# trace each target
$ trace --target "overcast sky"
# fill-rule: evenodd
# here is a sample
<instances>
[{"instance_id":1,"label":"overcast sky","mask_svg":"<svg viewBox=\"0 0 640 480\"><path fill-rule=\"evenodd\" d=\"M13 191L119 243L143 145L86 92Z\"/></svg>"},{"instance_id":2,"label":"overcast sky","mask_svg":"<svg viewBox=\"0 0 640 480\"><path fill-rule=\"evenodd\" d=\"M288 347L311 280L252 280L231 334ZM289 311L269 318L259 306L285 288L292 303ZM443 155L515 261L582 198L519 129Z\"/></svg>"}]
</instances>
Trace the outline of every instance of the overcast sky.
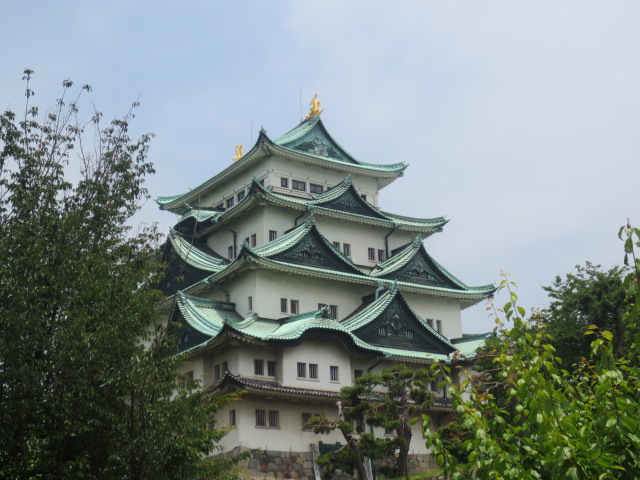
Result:
<instances>
[{"instance_id":1,"label":"overcast sky","mask_svg":"<svg viewBox=\"0 0 640 480\"><path fill-rule=\"evenodd\" d=\"M53 105L63 79L93 85L91 99L107 118L124 113L138 96L142 104L132 128L134 133L155 133L150 156L158 173L147 183L152 197L182 193L230 164L236 144L253 145L261 126L274 139L297 124L315 92L322 98L323 120L333 136L359 160L374 163L409 162L405 175L380 193L382 209L416 217L448 216L450 223L425 243L433 257L470 286L498 282L500 270L507 270L518 284L523 307L546 306L547 297L540 287L588 260L608 268L621 262L623 253L616 231L628 218L640 226L640 2L634 1L355 1L129 1L1 1L0 26L3 42L0 75L0 107L23 108L23 68L36 70L32 88L41 111ZM463 329L468 332L488 331L494 326L481 305L463 311ZM159 222L165 232L177 219L148 202L139 219Z\"/></svg>"}]
</instances>

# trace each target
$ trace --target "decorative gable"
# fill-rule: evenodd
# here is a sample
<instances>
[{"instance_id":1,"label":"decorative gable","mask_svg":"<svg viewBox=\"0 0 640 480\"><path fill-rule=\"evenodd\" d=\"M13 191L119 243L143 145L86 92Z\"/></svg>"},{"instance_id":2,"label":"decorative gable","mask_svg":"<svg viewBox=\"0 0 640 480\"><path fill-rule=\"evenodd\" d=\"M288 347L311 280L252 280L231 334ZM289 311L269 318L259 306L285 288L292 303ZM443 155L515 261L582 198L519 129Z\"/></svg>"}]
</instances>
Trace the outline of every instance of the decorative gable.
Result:
<instances>
[{"instance_id":1,"label":"decorative gable","mask_svg":"<svg viewBox=\"0 0 640 480\"><path fill-rule=\"evenodd\" d=\"M359 195L351 183L349 183L349 186L340 196L331 198L326 201L322 201L322 196L317 197L317 201L314 201L313 204L322 207L354 214L377 218L387 220L387 218L380 213Z\"/></svg>"}]
</instances>

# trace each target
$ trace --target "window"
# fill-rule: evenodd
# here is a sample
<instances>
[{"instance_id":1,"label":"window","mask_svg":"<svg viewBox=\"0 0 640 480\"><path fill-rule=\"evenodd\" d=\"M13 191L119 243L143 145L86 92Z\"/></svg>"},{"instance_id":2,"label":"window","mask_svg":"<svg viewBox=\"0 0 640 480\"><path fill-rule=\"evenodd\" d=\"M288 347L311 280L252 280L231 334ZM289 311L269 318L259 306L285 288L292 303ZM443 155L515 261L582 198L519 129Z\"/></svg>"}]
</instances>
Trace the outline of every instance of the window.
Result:
<instances>
[{"instance_id":1,"label":"window","mask_svg":"<svg viewBox=\"0 0 640 480\"><path fill-rule=\"evenodd\" d=\"M250 241L251 247L256 247L257 243L257 238L256 234L252 234L251 237L251 243Z\"/></svg>"},{"instance_id":2,"label":"window","mask_svg":"<svg viewBox=\"0 0 640 480\"><path fill-rule=\"evenodd\" d=\"M405 333L405 337L408 339L412 339L414 338L414 334L413 330L408 329L403 333Z\"/></svg>"},{"instance_id":3,"label":"window","mask_svg":"<svg viewBox=\"0 0 640 480\"><path fill-rule=\"evenodd\" d=\"M361 194L361 198L365 201L367 200L367 198L366 194Z\"/></svg>"},{"instance_id":4,"label":"window","mask_svg":"<svg viewBox=\"0 0 640 480\"><path fill-rule=\"evenodd\" d=\"M385 250L382 249L378 249L378 261L380 261L381 262L386 260Z\"/></svg>"},{"instance_id":5,"label":"window","mask_svg":"<svg viewBox=\"0 0 640 480\"><path fill-rule=\"evenodd\" d=\"M254 359L254 374L256 375L260 375L260 376L264 375L264 360L262 360Z\"/></svg>"},{"instance_id":6,"label":"window","mask_svg":"<svg viewBox=\"0 0 640 480\"><path fill-rule=\"evenodd\" d=\"M253 307L252 296L248 296L248 310L250 313L253 309Z\"/></svg>"},{"instance_id":7,"label":"window","mask_svg":"<svg viewBox=\"0 0 640 480\"><path fill-rule=\"evenodd\" d=\"M280 301L280 309L282 313L287 313L288 311L287 307L288 303L288 302L286 298L281 298Z\"/></svg>"},{"instance_id":8,"label":"window","mask_svg":"<svg viewBox=\"0 0 640 480\"><path fill-rule=\"evenodd\" d=\"M236 411L235 409L231 409L229 412L229 426L236 426L237 422L236 421Z\"/></svg>"},{"instance_id":9,"label":"window","mask_svg":"<svg viewBox=\"0 0 640 480\"><path fill-rule=\"evenodd\" d=\"M350 257L351 255L351 248L350 244L344 243L343 246L343 251L344 255Z\"/></svg>"},{"instance_id":10,"label":"window","mask_svg":"<svg viewBox=\"0 0 640 480\"><path fill-rule=\"evenodd\" d=\"M341 246L340 242L335 241L331 242L333 243L334 247L338 249L339 250L340 250L340 246Z\"/></svg>"},{"instance_id":11,"label":"window","mask_svg":"<svg viewBox=\"0 0 640 480\"><path fill-rule=\"evenodd\" d=\"M293 314L298 314L299 312L299 301L297 300L291 300L290 303L290 313Z\"/></svg>"},{"instance_id":12,"label":"window","mask_svg":"<svg viewBox=\"0 0 640 480\"><path fill-rule=\"evenodd\" d=\"M219 210L222 210L224 207L223 203L221 203L217 205L216 206L215 208Z\"/></svg>"},{"instance_id":13,"label":"window","mask_svg":"<svg viewBox=\"0 0 640 480\"><path fill-rule=\"evenodd\" d=\"M297 365L297 377L300 378L306 378L306 363L298 362Z\"/></svg>"},{"instance_id":14,"label":"window","mask_svg":"<svg viewBox=\"0 0 640 480\"><path fill-rule=\"evenodd\" d=\"M261 409L257 409L255 412L256 418L256 426L259 427L265 427L266 425L266 411Z\"/></svg>"},{"instance_id":15,"label":"window","mask_svg":"<svg viewBox=\"0 0 640 480\"><path fill-rule=\"evenodd\" d=\"M385 427L385 435L393 435L394 433L394 429L389 427Z\"/></svg>"},{"instance_id":16,"label":"window","mask_svg":"<svg viewBox=\"0 0 640 480\"><path fill-rule=\"evenodd\" d=\"M288 179L286 178L281 178L281 187L288 188Z\"/></svg>"},{"instance_id":17,"label":"window","mask_svg":"<svg viewBox=\"0 0 640 480\"><path fill-rule=\"evenodd\" d=\"M430 388L432 392L437 392L438 390L438 382L435 380L430 382Z\"/></svg>"},{"instance_id":18,"label":"window","mask_svg":"<svg viewBox=\"0 0 640 480\"><path fill-rule=\"evenodd\" d=\"M359 433L364 431L365 425L364 417L362 416L360 416L355 419L355 423L356 431L357 432Z\"/></svg>"},{"instance_id":19,"label":"window","mask_svg":"<svg viewBox=\"0 0 640 480\"><path fill-rule=\"evenodd\" d=\"M220 380L221 376L220 364L218 364L214 366L214 380Z\"/></svg>"},{"instance_id":20,"label":"window","mask_svg":"<svg viewBox=\"0 0 640 480\"><path fill-rule=\"evenodd\" d=\"M222 370L225 374L229 371L228 366L228 361L227 363L226 361L222 363Z\"/></svg>"},{"instance_id":21,"label":"window","mask_svg":"<svg viewBox=\"0 0 640 480\"><path fill-rule=\"evenodd\" d=\"M234 198L232 197L231 197L226 200L226 207L229 208L233 206L235 202Z\"/></svg>"},{"instance_id":22,"label":"window","mask_svg":"<svg viewBox=\"0 0 640 480\"><path fill-rule=\"evenodd\" d=\"M330 380L333 381L339 381L339 367L337 366L330 366Z\"/></svg>"},{"instance_id":23,"label":"window","mask_svg":"<svg viewBox=\"0 0 640 480\"><path fill-rule=\"evenodd\" d=\"M273 230L269 230L269 241L272 241L276 239L277 237L277 231Z\"/></svg>"},{"instance_id":24,"label":"window","mask_svg":"<svg viewBox=\"0 0 640 480\"><path fill-rule=\"evenodd\" d=\"M429 327L433 328L434 327L434 323L433 319L427 318L426 321Z\"/></svg>"},{"instance_id":25,"label":"window","mask_svg":"<svg viewBox=\"0 0 640 480\"><path fill-rule=\"evenodd\" d=\"M273 377L277 376L276 375L276 362L271 360L267 362L267 375Z\"/></svg>"},{"instance_id":26,"label":"window","mask_svg":"<svg viewBox=\"0 0 640 480\"><path fill-rule=\"evenodd\" d=\"M279 411L275 411L271 410L269 412L269 427L274 428L278 428L279 426Z\"/></svg>"},{"instance_id":27,"label":"window","mask_svg":"<svg viewBox=\"0 0 640 480\"><path fill-rule=\"evenodd\" d=\"M387 336L388 334L388 329L386 325L380 325L378 328L378 334L381 336Z\"/></svg>"},{"instance_id":28,"label":"window","mask_svg":"<svg viewBox=\"0 0 640 480\"><path fill-rule=\"evenodd\" d=\"M314 184L310 183L310 193L319 194L323 193L323 187L322 185Z\"/></svg>"},{"instance_id":29,"label":"window","mask_svg":"<svg viewBox=\"0 0 640 480\"><path fill-rule=\"evenodd\" d=\"M246 237L244 241L244 243L248 244L246 245L249 246L250 241L250 237Z\"/></svg>"},{"instance_id":30,"label":"window","mask_svg":"<svg viewBox=\"0 0 640 480\"><path fill-rule=\"evenodd\" d=\"M368 260L373 261L375 261L375 249L373 248L368 248Z\"/></svg>"},{"instance_id":31,"label":"window","mask_svg":"<svg viewBox=\"0 0 640 480\"><path fill-rule=\"evenodd\" d=\"M306 191L306 182L294 180L292 180L292 187L294 190L305 191Z\"/></svg>"},{"instance_id":32,"label":"window","mask_svg":"<svg viewBox=\"0 0 640 480\"><path fill-rule=\"evenodd\" d=\"M318 303L318 309L321 309L327 306L327 304L322 303Z\"/></svg>"},{"instance_id":33,"label":"window","mask_svg":"<svg viewBox=\"0 0 640 480\"><path fill-rule=\"evenodd\" d=\"M309 422L312 417L312 414L310 413L302 413L302 430L311 430L311 429L308 425Z\"/></svg>"},{"instance_id":34,"label":"window","mask_svg":"<svg viewBox=\"0 0 640 480\"><path fill-rule=\"evenodd\" d=\"M337 320L338 318L338 309L337 305L330 305L329 307L330 311L330 315L335 319Z\"/></svg>"},{"instance_id":35,"label":"window","mask_svg":"<svg viewBox=\"0 0 640 480\"><path fill-rule=\"evenodd\" d=\"M359 369L355 369L354 372L354 379L360 378L363 374L363 370Z\"/></svg>"},{"instance_id":36,"label":"window","mask_svg":"<svg viewBox=\"0 0 640 480\"><path fill-rule=\"evenodd\" d=\"M245 196L245 192L244 190L242 191L237 193L236 197L238 202L240 202Z\"/></svg>"},{"instance_id":37,"label":"window","mask_svg":"<svg viewBox=\"0 0 640 480\"><path fill-rule=\"evenodd\" d=\"M229 246L228 249L228 259L230 259L230 260L234 258L234 251L233 246Z\"/></svg>"},{"instance_id":38,"label":"window","mask_svg":"<svg viewBox=\"0 0 640 480\"><path fill-rule=\"evenodd\" d=\"M261 179L259 182L260 185L263 186L264 186L264 179Z\"/></svg>"},{"instance_id":39,"label":"window","mask_svg":"<svg viewBox=\"0 0 640 480\"><path fill-rule=\"evenodd\" d=\"M316 364L309 364L309 378L314 379L318 379L318 365Z\"/></svg>"},{"instance_id":40,"label":"window","mask_svg":"<svg viewBox=\"0 0 640 480\"><path fill-rule=\"evenodd\" d=\"M436 330L438 333L442 333L442 321L440 320L436 320Z\"/></svg>"},{"instance_id":41,"label":"window","mask_svg":"<svg viewBox=\"0 0 640 480\"><path fill-rule=\"evenodd\" d=\"M192 371L188 371L185 375L185 380L187 384L189 384L193 383L194 379L194 372Z\"/></svg>"}]
</instances>

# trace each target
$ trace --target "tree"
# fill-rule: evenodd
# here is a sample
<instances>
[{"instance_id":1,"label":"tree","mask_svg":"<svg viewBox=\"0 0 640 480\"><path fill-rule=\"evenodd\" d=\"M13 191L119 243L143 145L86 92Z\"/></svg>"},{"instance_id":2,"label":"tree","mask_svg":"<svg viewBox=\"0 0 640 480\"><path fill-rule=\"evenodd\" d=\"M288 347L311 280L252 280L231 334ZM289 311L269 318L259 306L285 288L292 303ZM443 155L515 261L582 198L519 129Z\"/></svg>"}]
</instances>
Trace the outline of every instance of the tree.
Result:
<instances>
[{"instance_id":1,"label":"tree","mask_svg":"<svg viewBox=\"0 0 640 480\"><path fill-rule=\"evenodd\" d=\"M147 158L151 134L132 140L127 132L133 111L103 127L98 111L87 121L80 119L79 100L90 88L85 85L71 101L67 100L73 85L69 79L63 83L63 96L40 122L37 108L31 105L31 71L25 70L27 104L20 120L14 112L5 111L0 118L0 323L0 478L123 478L127 479L233 477L233 462L201 462L202 456L212 451L226 430L209 427L213 414L228 398L211 398L194 383L177 387L176 369L183 360L170 354L175 345L164 324L156 321L158 266L154 255L157 236L153 227L133 231L127 224L146 196L143 180L154 171ZM77 160L81 166L79 176L71 167Z\"/></svg>"},{"instance_id":2,"label":"tree","mask_svg":"<svg viewBox=\"0 0 640 480\"><path fill-rule=\"evenodd\" d=\"M607 271L600 270L600 266L588 262L583 266L577 265L575 273L567 274L564 279L558 275L552 285L542 287L553 300L538 320L547 324L547 330L552 338L551 342L562 361L563 367L568 368L577 363L583 358L589 358L590 339L584 335L589 325L595 325L614 334L614 351L618 357L624 353L624 335L622 325L622 319L628 306L625 300L626 294L623 284L625 272L624 268L616 266Z\"/></svg>"},{"instance_id":3,"label":"tree","mask_svg":"<svg viewBox=\"0 0 640 480\"><path fill-rule=\"evenodd\" d=\"M365 458L380 459L395 457L395 465L384 472L390 475L403 478L407 476L409 448L412 436L411 425L420 419L419 413L428 411L433 402L433 395L427 391L427 385L434 378L430 370L411 368L404 364L397 364L379 374L368 373L355 380L354 386L341 388L341 401L338 406L338 420L330 420L324 417L313 417L309 423L317 433L327 433L336 429L340 430L346 442L345 446L336 452L331 452L320 457L318 463L325 466L325 474L330 477L338 469L358 473L358 478L366 479ZM365 425L384 428L386 432L393 432L393 435L379 438L372 433L366 433ZM387 387L387 392L380 392L374 389L383 385Z\"/></svg>"},{"instance_id":4,"label":"tree","mask_svg":"<svg viewBox=\"0 0 640 480\"><path fill-rule=\"evenodd\" d=\"M427 445L433 447L437 459L445 468L445 473L454 478L546 479L637 478L640 473L640 422L637 416L640 400L637 387L640 381L640 334L638 328L640 309L640 260L635 258L634 248L640 247L640 230L627 225L619 234L625 235L625 258L632 257L634 270L625 278L623 284L628 294L629 309L622 319L622 325L633 336L624 355L616 358L613 334L592 324L585 333L592 339L590 346L590 362L580 362L572 372L562 369L544 324L525 321L525 310L517 304L517 295L513 290L514 284L505 278L500 286L509 293L509 300L502 309L495 309L505 320L498 318L499 334L492 358L504 395L496 396L486 388L467 383L451 389L454 407L459 415L461 424L468 432L462 448L468 455L468 463L462 464L446 449L440 434L426 431ZM511 328L506 328L506 322L511 322Z\"/></svg>"}]
</instances>

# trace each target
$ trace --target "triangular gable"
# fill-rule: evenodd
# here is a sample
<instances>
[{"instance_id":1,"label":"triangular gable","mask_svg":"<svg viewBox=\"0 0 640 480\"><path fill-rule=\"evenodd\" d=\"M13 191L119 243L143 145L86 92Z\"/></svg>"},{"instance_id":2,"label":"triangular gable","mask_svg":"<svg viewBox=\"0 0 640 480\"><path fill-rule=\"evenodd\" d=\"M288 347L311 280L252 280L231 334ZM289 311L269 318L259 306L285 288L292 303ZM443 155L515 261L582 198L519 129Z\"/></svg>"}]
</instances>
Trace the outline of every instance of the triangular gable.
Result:
<instances>
[{"instance_id":1,"label":"triangular gable","mask_svg":"<svg viewBox=\"0 0 640 480\"><path fill-rule=\"evenodd\" d=\"M348 176L341 184L326 192L321 195L316 196L314 200L308 203L313 205L339 211L381 219L388 220L388 218L380 213L376 208L362 198L357 192L351 181L351 176Z\"/></svg>"},{"instance_id":2,"label":"triangular gable","mask_svg":"<svg viewBox=\"0 0 640 480\"><path fill-rule=\"evenodd\" d=\"M417 237L414 241L393 251L390 258L376 266L370 275L380 278L457 290L466 290L467 288L464 284L456 279L431 258L424 247L421 237Z\"/></svg>"},{"instance_id":3,"label":"triangular gable","mask_svg":"<svg viewBox=\"0 0 640 480\"><path fill-rule=\"evenodd\" d=\"M325 238L321 235L316 226L312 215L306 221L282 237L262 246L250 250L256 255L272 260L299 265L303 265L360 275L364 274L357 267Z\"/></svg>"},{"instance_id":4,"label":"triangular gable","mask_svg":"<svg viewBox=\"0 0 640 480\"><path fill-rule=\"evenodd\" d=\"M273 142L281 147L303 153L359 165L360 163L332 138L324 126L319 116L315 116L310 119L303 122Z\"/></svg>"},{"instance_id":5,"label":"triangular gable","mask_svg":"<svg viewBox=\"0 0 640 480\"><path fill-rule=\"evenodd\" d=\"M359 338L371 345L385 347L439 354L448 354L456 350L449 341L426 324L409 306L397 287L393 286L376 298L372 295L363 299L363 305L341 323Z\"/></svg>"}]
</instances>

